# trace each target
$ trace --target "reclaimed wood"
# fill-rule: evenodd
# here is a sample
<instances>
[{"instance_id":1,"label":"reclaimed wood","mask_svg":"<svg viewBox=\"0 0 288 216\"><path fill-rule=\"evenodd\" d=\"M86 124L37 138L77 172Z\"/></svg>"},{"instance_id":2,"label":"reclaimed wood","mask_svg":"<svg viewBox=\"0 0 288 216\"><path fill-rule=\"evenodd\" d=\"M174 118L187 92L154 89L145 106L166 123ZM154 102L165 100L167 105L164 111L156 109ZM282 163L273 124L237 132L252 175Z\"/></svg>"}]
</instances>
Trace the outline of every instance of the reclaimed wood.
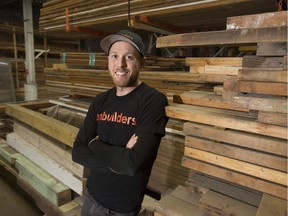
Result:
<instances>
[{"instance_id":1,"label":"reclaimed wood","mask_svg":"<svg viewBox=\"0 0 288 216\"><path fill-rule=\"evenodd\" d=\"M157 48L172 47L186 47L210 45L210 46L225 45L235 45L256 43L265 42L285 42L287 39L287 29L286 25L281 27L276 27L253 29L239 29L219 31L203 32L190 33L173 35L158 37L156 46Z\"/></svg>"},{"instance_id":2,"label":"reclaimed wood","mask_svg":"<svg viewBox=\"0 0 288 216\"><path fill-rule=\"evenodd\" d=\"M258 43L257 46L257 50L256 55L259 56L283 56L287 55L287 41L285 42L274 42ZM287 29L287 25L286 23L286 27ZM287 23L287 20L286 21Z\"/></svg>"},{"instance_id":3,"label":"reclaimed wood","mask_svg":"<svg viewBox=\"0 0 288 216\"><path fill-rule=\"evenodd\" d=\"M212 215L218 215L229 216L233 215L242 216L255 216L256 212L257 212L257 208L255 207L229 197L213 191L209 190L206 194L201 197L199 207L204 210L208 211Z\"/></svg>"},{"instance_id":4,"label":"reclaimed wood","mask_svg":"<svg viewBox=\"0 0 288 216\"><path fill-rule=\"evenodd\" d=\"M49 215L58 216L63 216L59 210L59 208L53 204L42 195L38 192L30 185L23 179L17 174L15 170L8 166L0 159L0 172L1 178L5 179L13 184L15 189L21 192L30 197L31 197L31 199L35 201L35 205L44 213Z\"/></svg>"},{"instance_id":5,"label":"reclaimed wood","mask_svg":"<svg viewBox=\"0 0 288 216\"><path fill-rule=\"evenodd\" d=\"M270 168L287 173L287 158L273 155L268 153L259 152L254 150L244 148L236 146L232 146L228 144L222 143L216 141L208 140L203 138L199 138L192 136L185 136L185 146L190 147L207 152L238 160L253 164Z\"/></svg>"},{"instance_id":6,"label":"reclaimed wood","mask_svg":"<svg viewBox=\"0 0 288 216\"><path fill-rule=\"evenodd\" d=\"M79 130L78 128L71 126L59 121L52 118L46 116L37 112L15 104L10 104L6 106L6 113L10 116L15 118L27 124L52 137L57 140L58 140L71 147L72 147L74 141Z\"/></svg>"},{"instance_id":7,"label":"reclaimed wood","mask_svg":"<svg viewBox=\"0 0 288 216\"><path fill-rule=\"evenodd\" d=\"M69 171L62 166L57 163L49 157L45 155L39 150L15 133L11 133L7 135L7 143L18 151L25 156L45 170L60 181L62 182L74 191L80 195L82 195L83 191L85 187L84 184L85 184L84 180L81 180L77 178Z\"/></svg>"},{"instance_id":8,"label":"reclaimed wood","mask_svg":"<svg viewBox=\"0 0 288 216\"><path fill-rule=\"evenodd\" d=\"M224 83L224 90L240 92L247 93L266 94L270 95L287 96L287 83L264 82L248 81L242 81L226 80Z\"/></svg>"},{"instance_id":9,"label":"reclaimed wood","mask_svg":"<svg viewBox=\"0 0 288 216\"><path fill-rule=\"evenodd\" d=\"M222 96L216 94L212 92L191 91L190 91L188 91L178 95L174 94L173 98L173 102L178 103L188 104L215 108L226 109L235 110L240 111L247 112L250 110L241 107L235 106L234 105L231 101L227 101L223 100Z\"/></svg>"},{"instance_id":10,"label":"reclaimed wood","mask_svg":"<svg viewBox=\"0 0 288 216\"><path fill-rule=\"evenodd\" d=\"M286 156L287 154L287 149L288 145L287 144L286 139L280 139L264 135L259 135L231 129L225 129L208 125L201 124L190 122L184 124L183 130L185 134L205 138L209 138L210 140L214 140L220 142L229 143L230 145L234 145L263 152L275 154L275 155Z\"/></svg>"},{"instance_id":11,"label":"reclaimed wood","mask_svg":"<svg viewBox=\"0 0 288 216\"><path fill-rule=\"evenodd\" d=\"M287 202L286 200L275 197L268 194L263 194L263 196L259 207L257 212L256 216L272 216L270 215L277 216L286 216L287 214Z\"/></svg>"},{"instance_id":12,"label":"reclaimed wood","mask_svg":"<svg viewBox=\"0 0 288 216\"><path fill-rule=\"evenodd\" d=\"M68 187L58 180L34 163L10 146L6 144L1 144L0 151L0 155L10 164L12 168L16 169L18 174L17 175L44 197L55 206L59 206L70 201L71 199L71 191Z\"/></svg>"},{"instance_id":13,"label":"reclaimed wood","mask_svg":"<svg viewBox=\"0 0 288 216\"><path fill-rule=\"evenodd\" d=\"M287 127L288 124L287 119L288 121L288 117L287 113L279 113L273 112L259 111L258 114L258 118L257 116L258 121L264 123L277 125Z\"/></svg>"},{"instance_id":14,"label":"reclaimed wood","mask_svg":"<svg viewBox=\"0 0 288 216\"><path fill-rule=\"evenodd\" d=\"M156 204L155 212L159 213L166 216L190 216L191 214L191 212L193 212L193 216L201 216L204 214L203 213L198 207L187 202L177 198L169 194L167 194L159 200Z\"/></svg>"},{"instance_id":15,"label":"reclaimed wood","mask_svg":"<svg viewBox=\"0 0 288 216\"><path fill-rule=\"evenodd\" d=\"M240 29L259 28L276 27L283 26L287 26L287 13L284 11L279 11L275 12L271 12L259 14L256 14L241 16L228 17L227 20L226 25L226 29Z\"/></svg>"},{"instance_id":16,"label":"reclaimed wood","mask_svg":"<svg viewBox=\"0 0 288 216\"><path fill-rule=\"evenodd\" d=\"M200 160L205 162L210 163L232 170L243 173L269 181L286 186L287 186L287 173L282 172L262 166L252 164L242 161L230 158L216 154L196 149L189 147L185 147L184 150L184 156L190 157L194 159Z\"/></svg>"},{"instance_id":17,"label":"reclaimed wood","mask_svg":"<svg viewBox=\"0 0 288 216\"><path fill-rule=\"evenodd\" d=\"M247 68L243 69L240 69L239 72L238 76L238 80L243 81L249 80L252 81L277 82L287 83L287 71L285 70L270 70L260 69Z\"/></svg>"},{"instance_id":18,"label":"reclaimed wood","mask_svg":"<svg viewBox=\"0 0 288 216\"><path fill-rule=\"evenodd\" d=\"M251 176L244 173L236 172L232 170L221 167L211 163L208 163L194 159L184 156L182 160L182 164L183 166L202 173L207 174L211 176L226 180L227 181L232 182L239 185L257 190L261 192L267 193L283 199L287 199L287 188L286 186L282 186L278 184L261 179L260 178Z\"/></svg>"},{"instance_id":19,"label":"reclaimed wood","mask_svg":"<svg viewBox=\"0 0 288 216\"><path fill-rule=\"evenodd\" d=\"M220 193L224 195L248 204L255 207L258 207L260 203L262 197L262 193L240 185L230 182L224 181L218 178L213 177L208 175L191 170L189 174L188 184L190 188L191 183L193 183L199 187L205 188L206 192L203 194L205 194L210 190Z\"/></svg>"},{"instance_id":20,"label":"reclaimed wood","mask_svg":"<svg viewBox=\"0 0 288 216\"><path fill-rule=\"evenodd\" d=\"M266 70L270 69L275 70L281 70L285 69L284 66L285 65L286 65L285 57L266 56L265 57L261 56L250 55L249 57L248 55L243 57L243 69L247 69Z\"/></svg>"},{"instance_id":21,"label":"reclaimed wood","mask_svg":"<svg viewBox=\"0 0 288 216\"><path fill-rule=\"evenodd\" d=\"M87 177L87 171L83 166L72 161L71 151L73 150L69 149L65 149L66 146L64 146L46 137L42 135L34 129L28 126L18 122L14 122L14 132L16 133L20 136L25 140L41 151L43 154L54 160L63 166L70 171L75 175L80 178L84 178Z\"/></svg>"},{"instance_id":22,"label":"reclaimed wood","mask_svg":"<svg viewBox=\"0 0 288 216\"><path fill-rule=\"evenodd\" d=\"M272 112L287 113L287 99L286 97L271 95L251 94L247 94L239 93L232 97L232 104L234 104L234 106L248 109L253 110L263 111Z\"/></svg>"},{"instance_id":23,"label":"reclaimed wood","mask_svg":"<svg viewBox=\"0 0 288 216\"><path fill-rule=\"evenodd\" d=\"M256 122L253 117L234 115L231 114L230 116L228 112L217 112L217 109L209 109L205 107L200 108L196 106L188 105L179 105L174 104L174 106L171 105L166 107L166 112L167 116L193 122L217 126L225 128L228 128L236 130L244 131L257 134L269 136L278 138L287 139L287 131L285 127L270 125L265 124Z\"/></svg>"}]
</instances>

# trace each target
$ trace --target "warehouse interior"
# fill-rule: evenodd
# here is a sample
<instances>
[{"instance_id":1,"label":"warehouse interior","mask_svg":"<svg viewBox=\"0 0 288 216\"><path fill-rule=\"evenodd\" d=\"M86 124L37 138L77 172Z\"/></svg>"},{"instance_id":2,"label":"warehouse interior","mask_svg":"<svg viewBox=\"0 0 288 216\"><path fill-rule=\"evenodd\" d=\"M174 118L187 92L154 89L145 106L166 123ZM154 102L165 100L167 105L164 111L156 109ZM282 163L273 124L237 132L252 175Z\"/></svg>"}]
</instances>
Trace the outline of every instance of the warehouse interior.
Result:
<instances>
[{"instance_id":1,"label":"warehouse interior","mask_svg":"<svg viewBox=\"0 0 288 216\"><path fill-rule=\"evenodd\" d=\"M0 206L3 215L79 216L83 202L82 198L89 173L88 169L72 161L71 156L72 145L84 119L91 101L96 95L113 87L113 83L109 76L107 56L100 47L99 43L106 36L128 28L142 36L146 49L146 63L140 74L140 80L166 94L169 104L165 109L169 120L150 177L140 213L141 216L207 216L211 215L250 216L287 216L287 19L287 0L127 0L85 0L7 0L0 3Z\"/></svg>"}]
</instances>

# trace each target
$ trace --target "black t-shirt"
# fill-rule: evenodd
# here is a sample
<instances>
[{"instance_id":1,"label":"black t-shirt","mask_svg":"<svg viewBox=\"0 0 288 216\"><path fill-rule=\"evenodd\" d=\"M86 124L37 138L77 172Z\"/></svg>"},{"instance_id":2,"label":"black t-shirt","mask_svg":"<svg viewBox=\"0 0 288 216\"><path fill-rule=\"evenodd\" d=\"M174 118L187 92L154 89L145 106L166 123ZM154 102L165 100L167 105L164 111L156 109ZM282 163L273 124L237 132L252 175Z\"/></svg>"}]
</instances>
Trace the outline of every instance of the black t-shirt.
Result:
<instances>
[{"instance_id":1,"label":"black t-shirt","mask_svg":"<svg viewBox=\"0 0 288 216\"><path fill-rule=\"evenodd\" d=\"M140 207L148 181L161 139L165 134L165 126L168 120L165 114L165 108L168 104L166 96L162 93L142 83L137 88L127 95L120 97L116 96L116 87L96 96L89 109L83 125L80 130L75 141L72 154L73 160L81 164L90 168L90 175L87 183L87 187L91 195L99 202L106 207L118 212L130 212ZM132 149L126 149L125 147L130 138L135 133L138 137L138 141ZM89 143L97 135L97 139Z\"/></svg>"}]
</instances>

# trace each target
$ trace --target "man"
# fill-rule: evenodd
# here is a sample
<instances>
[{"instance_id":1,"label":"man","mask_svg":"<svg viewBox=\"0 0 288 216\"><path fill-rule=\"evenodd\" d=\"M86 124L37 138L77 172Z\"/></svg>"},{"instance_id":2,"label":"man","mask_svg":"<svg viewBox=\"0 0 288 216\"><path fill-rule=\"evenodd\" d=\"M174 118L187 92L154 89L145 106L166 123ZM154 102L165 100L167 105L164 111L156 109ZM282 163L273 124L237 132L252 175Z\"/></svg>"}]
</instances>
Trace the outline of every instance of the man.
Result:
<instances>
[{"instance_id":1,"label":"man","mask_svg":"<svg viewBox=\"0 0 288 216\"><path fill-rule=\"evenodd\" d=\"M75 140L72 155L73 161L81 164L86 167L90 168L90 174L87 183L87 189L84 196L84 201L81 216L96 216L117 215L121 216L136 215L139 213L152 167L155 160L161 139L165 134L165 128L168 118L166 117L164 108L168 105L167 97L162 93L140 81L139 76L140 69L144 66L145 60L145 47L140 36L128 30L123 30L115 34L108 36L101 41L101 47L108 55L108 69L115 86L106 92L97 95L91 104L83 125L80 130Z\"/></svg>"}]
</instances>

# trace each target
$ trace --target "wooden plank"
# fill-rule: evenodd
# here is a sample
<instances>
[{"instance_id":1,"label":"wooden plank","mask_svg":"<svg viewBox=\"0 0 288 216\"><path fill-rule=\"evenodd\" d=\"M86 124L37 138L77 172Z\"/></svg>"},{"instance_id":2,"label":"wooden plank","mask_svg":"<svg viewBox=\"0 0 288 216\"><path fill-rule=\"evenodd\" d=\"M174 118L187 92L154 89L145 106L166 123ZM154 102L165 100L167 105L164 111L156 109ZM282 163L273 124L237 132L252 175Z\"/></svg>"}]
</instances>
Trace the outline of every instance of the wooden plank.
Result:
<instances>
[{"instance_id":1,"label":"wooden plank","mask_svg":"<svg viewBox=\"0 0 288 216\"><path fill-rule=\"evenodd\" d=\"M18 122L14 122L14 132L18 134L20 136L25 140L34 146L44 154L46 155L60 164L77 176L77 177L81 178L85 178L87 174L87 170L85 171L83 166L76 163L72 161L71 150L72 149L66 149L62 146L50 139L48 139L42 135L34 129L23 124Z\"/></svg>"},{"instance_id":2,"label":"wooden plank","mask_svg":"<svg viewBox=\"0 0 288 216\"><path fill-rule=\"evenodd\" d=\"M271 95L286 96L287 96L287 83L282 83L262 82L242 81L226 80L224 83L224 90L240 92L245 93L265 94Z\"/></svg>"},{"instance_id":3,"label":"wooden plank","mask_svg":"<svg viewBox=\"0 0 288 216\"><path fill-rule=\"evenodd\" d=\"M190 122L186 122L184 125L183 130L185 134L205 138L209 137L209 139L214 140L220 142L228 143L233 145L245 147L246 148L264 152L271 153L276 155L285 156L287 155L287 143L286 139L281 139L255 134L238 131L227 129L223 130L223 129L207 125L204 125ZM237 139L234 138L237 137Z\"/></svg>"},{"instance_id":4,"label":"wooden plank","mask_svg":"<svg viewBox=\"0 0 288 216\"><path fill-rule=\"evenodd\" d=\"M6 106L6 113L11 116L27 124L52 137L58 140L71 147L72 147L75 139L79 130L79 129L68 124L59 121L55 119L51 118L32 110L30 110L26 108L19 105L14 105L10 104Z\"/></svg>"},{"instance_id":5,"label":"wooden plank","mask_svg":"<svg viewBox=\"0 0 288 216\"><path fill-rule=\"evenodd\" d=\"M47 156L42 154L42 152L26 141L21 137L15 133L11 133L7 135L7 143L18 151L37 164L60 181L67 185L67 186L80 195L82 195L84 188L84 183L73 175L73 173L72 173L63 167Z\"/></svg>"},{"instance_id":6,"label":"wooden plank","mask_svg":"<svg viewBox=\"0 0 288 216\"><path fill-rule=\"evenodd\" d=\"M5 164L0 158L0 172L1 178L5 179L15 186L13 187L18 191L22 192L23 193L28 197L34 200L36 206L44 213L45 213L50 216L63 216L59 210L57 206L54 205L33 188L16 173L15 170L5 165Z\"/></svg>"},{"instance_id":7,"label":"wooden plank","mask_svg":"<svg viewBox=\"0 0 288 216\"><path fill-rule=\"evenodd\" d=\"M205 65L203 66L196 66L190 67L189 71L190 73L203 74L207 74L222 75L237 76L238 74L239 69L243 68L242 67L226 66L215 66Z\"/></svg>"},{"instance_id":8,"label":"wooden plank","mask_svg":"<svg viewBox=\"0 0 288 216\"><path fill-rule=\"evenodd\" d=\"M186 57L185 60L185 64L188 66L202 66L206 65L223 66L229 66L238 67L242 67L242 57L203 57Z\"/></svg>"},{"instance_id":9,"label":"wooden plank","mask_svg":"<svg viewBox=\"0 0 288 216\"><path fill-rule=\"evenodd\" d=\"M194 184L200 186L198 187L206 188L207 192L209 189L211 190L222 194L228 196L232 198L248 204L255 207L258 207L260 203L263 194L255 190L249 189L249 188L238 185L231 182L224 181L214 177L208 176L202 173L198 173L191 171L189 177L188 182L189 180L189 184L193 182Z\"/></svg>"},{"instance_id":10,"label":"wooden plank","mask_svg":"<svg viewBox=\"0 0 288 216\"><path fill-rule=\"evenodd\" d=\"M284 57L277 57L271 56L267 57L255 56L250 55L252 56L244 56L243 59L243 68L248 69L248 68L262 70L260 69L266 70L270 69L275 70L280 70L285 69L284 66L286 62L285 61Z\"/></svg>"},{"instance_id":11,"label":"wooden plank","mask_svg":"<svg viewBox=\"0 0 288 216\"><path fill-rule=\"evenodd\" d=\"M245 162L274 169L280 171L287 173L287 158L273 155L268 153L259 152L254 150L248 149L227 144L202 138L198 138L193 136L185 136L185 146L190 147L215 154Z\"/></svg>"},{"instance_id":12,"label":"wooden plank","mask_svg":"<svg viewBox=\"0 0 288 216\"><path fill-rule=\"evenodd\" d=\"M70 201L71 199L71 190L67 186L60 182L55 178L44 170L42 169L36 164L32 162L7 144L2 144L0 148L0 154L6 161L10 163L11 167L16 169L20 177L50 202L55 206L59 206Z\"/></svg>"},{"instance_id":13,"label":"wooden plank","mask_svg":"<svg viewBox=\"0 0 288 216\"><path fill-rule=\"evenodd\" d=\"M257 212L256 216L272 216L270 215L277 216L286 216L287 214L287 200L282 199L272 196L268 194L263 194L263 196L259 207Z\"/></svg>"},{"instance_id":14,"label":"wooden plank","mask_svg":"<svg viewBox=\"0 0 288 216\"><path fill-rule=\"evenodd\" d=\"M250 188L263 192L270 194L283 199L287 199L287 187L267 181L263 180L262 179L241 173L221 167L217 166L214 164L208 163L187 157L184 156L182 160L182 164L183 166L202 173L228 181Z\"/></svg>"},{"instance_id":15,"label":"wooden plank","mask_svg":"<svg viewBox=\"0 0 288 216\"><path fill-rule=\"evenodd\" d=\"M238 76L238 80L243 81L249 81L247 80L254 81L261 81L268 82L266 81L273 82L281 82L286 83L288 82L287 77L287 71L285 70L270 70L260 69L246 68L244 69L240 69L239 72Z\"/></svg>"},{"instance_id":16,"label":"wooden plank","mask_svg":"<svg viewBox=\"0 0 288 216\"><path fill-rule=\"evenodd\" d=\"M208 211L211 215L232 216L230 215L245 216L255 216L256 212L257 212L257 208L242 202L223 195L219 193L209 190L206 194L201 197L199 207L204 210Z\"/></svg>"},{"instance_id":17,"label":"wooden plank","mask_svg":"<svg viewBox=\"0 0 288 216\"><path fill-rule=\"evenodd\" d=\"M261 166L256 165L245 162L230 158L219 155L212 153L188 147L184 147L184 156L191 157L191 158L214 164L218 166L224 167L224 168L247 174L253 176L269 181L280 184L286 186L287 186L287 173L282 172Z\"/></svg>"},{"instance_id":18,"label":"wooden plank","mask_svg":"<svg viewBox=\"0 0 288 216\"><path fill-rule=\"evenodd\" d=\"M168 117L177 118L183 120L199 123L210 125L218 126L220 127L249 132L278 138L287 139L287 131L285 127L278 126L272 125L267 126L267 124L259 123L252 119L246 116L245 117L241 116L236 117L228 114L228 113L213 112L213 110L202 107L200 108L195 106L189 105L178 105L174 104L166 107L166 113Z\"/></svg>"},{"instance_id":19,"label":"wooden plank","mask_svg":"<svg viewBox=\"0 0 288 216\"><path fill-rule=\"evenodd\" d=\"M271 43L273 42L262 43L258 43L257 46L257 50L256 55L259 56L283 56L287 55L287 39L286 42L279 42Z\"/></svg>"},{"instance_id":20,"label":"wooden plank","mask_svg":"<svg viewBox=\"0 0 288 216\"><path fill-rule=\"evenodd\" d=\"M279 11L275 12L271 12L259 14L256 14L241 16L228 17L227 20L226 25L226 29L240 29L259 28L276 27L283 26L287 26L287 13L284 11Z\"/></svg>"},{"instance_id":21,"label":"wooden plank","mask_svg":"<svg viewBox=\"0 0 288 216\"><path fill-rule=\"evenodd\" d=\"M248 112L249 110L244 108L244 109L240 107L240 109L238 106L234 106L232 102L223 100L222 96L211 92L191 91L187 92L185 92L181 94L177 95L178 94L173 95L173 102L177 103L181 103L194 105L205 106L214 108L227 109Z\"/></svg>"},{"instance_id":22,"label":"wooden plank","mask_svg":"<svg viewBox=\"0 0 288 216\"><path fill-rule=\"evenodd\" d=\"M272 112L287 113L287 98L280 96L271 95L251 94L246 94L240 93L232 97L232 103L235 106L252 110L264 111L268 112Z\"/></svg>"},{"instance_id":23,"label":"wooden plank","mask_svg":"<svg viewBox=\"0 0 288 216\"><path fill-rule=\"evenodd\" d=\"M202 216L203 214L203 212L197 208L199 207L197 206L195 206L187 202L177 198L169 194L167 194L159 200L156 204L155 212L159 213L166 216L191 216L191 212L193 212L193 216Z\"/></svg>"},{"instance_id":24,"label":"wooden plank","mask_svg":"<svg viewBox=\"0 0 288 216\"><path fill-rule=\"evenodd\" d=\"M288 121L288 117L287 113L277 113L273 112L259 111L258 114L258 121L262 123L265 123L277 125L287 127Z\"/></svg>"},{"instance_id":25,"label":"wooden plank","mask_svg":"<svg viewBox=\"0 0 288 216\"><path fill-rule=\"evenodd\" d=\"M192 192L188 190L184 187L180 185L179 184L174 190L170 192L170 196L171 195L177 198L187 202L193 205L198 206L199 206L200 195Z\"/></svg>"},{"instance_id":26,"label":"wooden plank","mask_svg":"<svg viewBox=\"0 0 288 216\"><path fill-rule=\"evenodd\" d=\"M266 42L285 42L287 39L287 29L286 25L281 27L277 27L253 29L245 29L227 30L221 31L201 32L181 34L173 35L158 37L156 46L157 48L172 47L183 47L204 46L211 45L209 46L222 45L234 45L255 43Z\"/></svg>"}]
</instances>

